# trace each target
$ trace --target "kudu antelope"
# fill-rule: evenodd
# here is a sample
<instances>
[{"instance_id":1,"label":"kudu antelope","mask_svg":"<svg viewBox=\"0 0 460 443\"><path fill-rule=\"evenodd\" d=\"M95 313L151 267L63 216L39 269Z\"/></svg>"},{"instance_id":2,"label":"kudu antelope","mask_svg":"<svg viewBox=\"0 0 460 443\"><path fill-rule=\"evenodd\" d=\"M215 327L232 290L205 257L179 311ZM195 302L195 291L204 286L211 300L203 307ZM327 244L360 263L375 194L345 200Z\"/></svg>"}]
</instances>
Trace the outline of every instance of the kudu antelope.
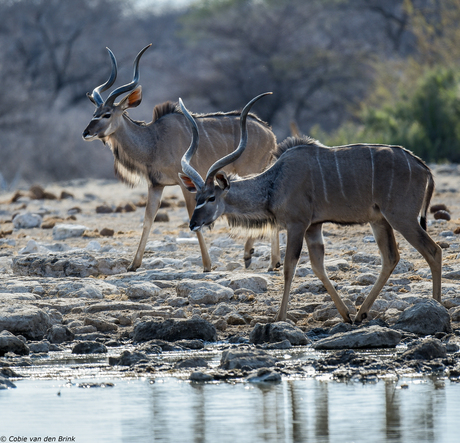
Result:
<instances>
[{"instance_id":1,"label":"kudu antelope","mask_svg":"<svg viewBox=\"0 0 460 443\"><path fill-rule=\"evenodd\" d=\"M113 90L104 102L101 93L112 87L117 75L117 64L114 54L107 47L112 66L110 77L106 82L95 88L91 94L86 94L96 107L93 117L83 133L83 138L88 141L99 139L113 151L115 173L121 181L134 186L142 175L148 183L148 195L141 239L136 253L128 271L135 271L141 264L149 233L160 203L164 186L181 185L189 215L194 211L194 199L184 188L178 177L181 167L181 158L189 145L191 134L187 121L176 104L169 102L155 106L152 122L146 123L132 120L127 113L127 109L136 107L142 102L141 86L138 86L139 78L139 60L150 45L140 51L135 58L133 79L130 83ZM233 150L239 139L239 112L195 115L201 137L199 154L195 160L197 170L203 172L215 161ZM272 159L272 152L276 147L276 139L269 126L252 114L248 123L248 130L251 135L251 139L244 157L226 166L226 171L243 175L262 171ZM202 233L197 232L205 272L211 270L211 262ZM278 235L273 235L272 244L272 256L270 268L278 267L280 259ZM244 255L246 267L250 265L254 240L250 238L245 244ZM116 98L125 93L130 93L117 103Z\"/></svg>"},{"instance_id":2,"label":"kudu antelope","mask_svg":"<svg viewBox=\"0 0 460 443\"><path fill-rule=\"evenodd\" d=\"M324 267L324 248L321 225L327 222L349 225L369 222L381 254L382 264L380 275L358 311L355 321L359 322L366 318L371 307L399 260L399 254L393 229L399 231L411 245L419 251L431 268L433 287L433 296L437 301L441 301L441 276L442 254L441 249L426 232L426 214L434 187L432 173L423 161L402 147L396 146L359 144L335 147L327 147L308 137L288 139L278 145L279 159L263 172L247 178L229 177L221 169L244 152L247 143L246 116L253 103L262 96L258 96L245 107L241 115L241 140L236 150L211 166L204 181L189 163L198 147L198 132L193 119L183 106L182 109L194 127L192 143L184 156L182 180L189 190L196 193L196 207L190 222L190 230L197 231L213 222L221 215L225 215L231 226L250 228L273 227L287 229L287 243L284 264L284 293L276 319L285 321L291 284L302 247L304 237L307 243L312 270L324 285L344 320L351 323L350 313L327 276Z\"/></svg>"}]
</instances>

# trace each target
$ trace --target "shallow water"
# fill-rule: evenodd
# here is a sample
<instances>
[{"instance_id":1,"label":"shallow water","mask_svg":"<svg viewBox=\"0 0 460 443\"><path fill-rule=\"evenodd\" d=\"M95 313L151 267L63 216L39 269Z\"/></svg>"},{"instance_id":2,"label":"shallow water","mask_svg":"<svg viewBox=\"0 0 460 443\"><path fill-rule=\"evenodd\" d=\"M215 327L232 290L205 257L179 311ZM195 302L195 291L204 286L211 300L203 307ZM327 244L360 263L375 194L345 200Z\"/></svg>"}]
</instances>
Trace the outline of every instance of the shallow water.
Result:
<instances>
[{"instance_id":1,"label":"shallow water","mask_svg":"<svg viewBox=\"0 0 460 443\"><path fill-rule=\"evenodd\" d=\"M34 379L16 381L17 388L0 391L0 441L33 441L33 437L42 438L36 441L121 442L311 442L325 443L334 442L459 442L460 384L438 379L411 379L363 384L358 382L342 383L312 378L300 380L287 380L275 385L255 385L244 383L197 384L171 377L158 379L78 378L71 381ZM85 382L113 382L111 387L84 388L80 387Z\"/></svg>"}]
</instances>

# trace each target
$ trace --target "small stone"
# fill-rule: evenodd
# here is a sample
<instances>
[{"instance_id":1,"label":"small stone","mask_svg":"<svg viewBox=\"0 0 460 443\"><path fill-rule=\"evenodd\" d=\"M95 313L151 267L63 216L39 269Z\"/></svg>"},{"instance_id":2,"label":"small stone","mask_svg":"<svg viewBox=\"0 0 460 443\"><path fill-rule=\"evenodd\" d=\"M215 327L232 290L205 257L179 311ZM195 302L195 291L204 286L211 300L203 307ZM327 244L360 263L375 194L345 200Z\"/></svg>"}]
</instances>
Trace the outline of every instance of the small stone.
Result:
<instances>
[{"instance_id":1,"label":"small stone","mask_svg":"<svg viewBox=\"0 0 460 443\"><path fill-rule=\"evenodd\" d=\"M451 220L451 216L447 211L443 210L440 210L434 213L434 219L438 220L442 219L443 220L447 220L447 221Z\"/></svg>"},{"instance_id":2,"label":"small stone","mask_svg":"<svg viewBox=\"0 0 460 443\"><path fill-rule=\"evenodd\" d=\"M13 219L13 224L15 229L28 229L35 228L40 226L42 222L42 218L39 214L35 214L29 212L25 213L16 215Z\"/></svg>"},{"instance_id":3,"label":"small stone","mask_svg":"<svg viewBox=\"0 0 460 443\"><path fill-rule=\"evenodd\" d=\"M156 216L154 220L154 222L168 222L170 221L169 216L166 212L160 211L159 211Z\"/></svg>"},{"instance_id":4,"label":"small stone","mask_svg":"<svg viewBox=\"0 0 460 443\"><path fill-rule=\"evenodd\" d=\"M73 237L81 237L87 229L87 227L82 225L66 224L56 224L53 229L53 238L56 240L62 240Z\"/></svg>"},{"instance_id":5,"label":"small stone","mask_svg":"<svg viewBox=\"0 0 460 443\"><path fill-rule=\"evenodd\" d=\"M101 214L113 213L114 212L113 208L107 205L101 205L96 207L96 213Z\"/></svg>"},{"instance_id":6,"label":"small stone","mask_svg":"<svg viewBox=\"0 0 460 443\"><path fill-rule=\"evenodd\" d=\"M114 234L114 230L109 228L104 228L99 232L101 236L105 236L112 237Z\"/></svg>"},{"instance_id":7,"label":"small stone","mask_svg":"<svg viewBox=\"0 0 460 443\"><path fill-rule=\"evenodd\" d=\"M105 345L101 343L92 341L84 341L86 342L81 342L76 344L73 348L72 350L72 354L94 354L107 353L107 349Z\"/></svg>"}]
</instances>

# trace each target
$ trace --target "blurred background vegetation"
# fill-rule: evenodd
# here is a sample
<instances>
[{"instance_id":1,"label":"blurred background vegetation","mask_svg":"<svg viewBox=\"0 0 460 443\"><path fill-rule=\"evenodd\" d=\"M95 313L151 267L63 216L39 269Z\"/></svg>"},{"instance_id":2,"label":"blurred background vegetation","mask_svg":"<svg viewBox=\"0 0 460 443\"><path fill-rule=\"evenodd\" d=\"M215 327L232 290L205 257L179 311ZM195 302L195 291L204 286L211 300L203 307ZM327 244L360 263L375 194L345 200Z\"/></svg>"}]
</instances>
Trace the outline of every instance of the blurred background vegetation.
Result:
<instances>
[{"instance_id":1,"label":"blurred background vegetation","mask_svg":"<svg viewBox=\"0 0 460 443\"><path fill-rule=\"evenodd\" d=\"M255 112L272 126L280 141L289 135L292 122L303 132L331 145L363 142L401 144L430 162L460 162L460 98L458 66L460 61L460 0L71 0L0 0L0 190L11 189L21 180L31 183L86 177L113 178L111 152L100 143L83 141L81 135L95 108L84 95L107 79L111 68L105 46L116 53L119 66L117 85L131 81L133 56L147 43L154 44L141 60L142 105L129 113L135 119L150 121L154 105L181 96L189 108L196 112L227 111L240 108L255 95L271 90L275 94L255 107Z\"/></svg>"}]
</instances>

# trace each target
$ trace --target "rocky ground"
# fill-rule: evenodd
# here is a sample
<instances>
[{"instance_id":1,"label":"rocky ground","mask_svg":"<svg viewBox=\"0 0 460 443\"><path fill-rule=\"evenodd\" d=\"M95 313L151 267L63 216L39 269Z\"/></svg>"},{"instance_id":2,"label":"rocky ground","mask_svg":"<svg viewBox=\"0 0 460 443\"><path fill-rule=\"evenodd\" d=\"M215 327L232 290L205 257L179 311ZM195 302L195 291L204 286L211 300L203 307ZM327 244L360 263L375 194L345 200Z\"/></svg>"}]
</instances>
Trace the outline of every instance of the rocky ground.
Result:
<instances>
[{"instance_id":1,"label":"rocky ground","mask_svg":"<svg viewBox=\"0 0 460 443\"><path fill-rule=\"evenodd\" d=\"M114 181L82 180L29 189L0 195L0 388L12 387L17 378L33 374L32 369L59 355L95 358L102 369L117 368L124 374L177 375L197 381L244 379L251 381L278 381L283 376L301 377L327 373L334 377L363 379L411 373L437 373L457 381L460 375L460 296L457 289L460 276L460 169L456 166L440 166L435 169L437 188L432 203L428 232L443 247L443 305L431 300L431 278L428 264L398 233L401 261L372 308L370 321L358 327L343 323L329 296L310 269L307 250L303 251L293 284L287 322L271 323L280 303L283 284L282 271L267 272L271 247L267 241L258 241L250 269L245 270L243 264L243 240L230 237L224 219L206 234L214 267L214 272L203 274L197 239L188 231L187 214L178 188L167 188L147 246L142 268L133 274L126 271L140 238L145 201L145 187L130 189ZM359 307L378 275L380 258L370 228L366 225L345 227L328 224L324 229L328 272L352 313Z\"/></svg>"}]
</instances>

